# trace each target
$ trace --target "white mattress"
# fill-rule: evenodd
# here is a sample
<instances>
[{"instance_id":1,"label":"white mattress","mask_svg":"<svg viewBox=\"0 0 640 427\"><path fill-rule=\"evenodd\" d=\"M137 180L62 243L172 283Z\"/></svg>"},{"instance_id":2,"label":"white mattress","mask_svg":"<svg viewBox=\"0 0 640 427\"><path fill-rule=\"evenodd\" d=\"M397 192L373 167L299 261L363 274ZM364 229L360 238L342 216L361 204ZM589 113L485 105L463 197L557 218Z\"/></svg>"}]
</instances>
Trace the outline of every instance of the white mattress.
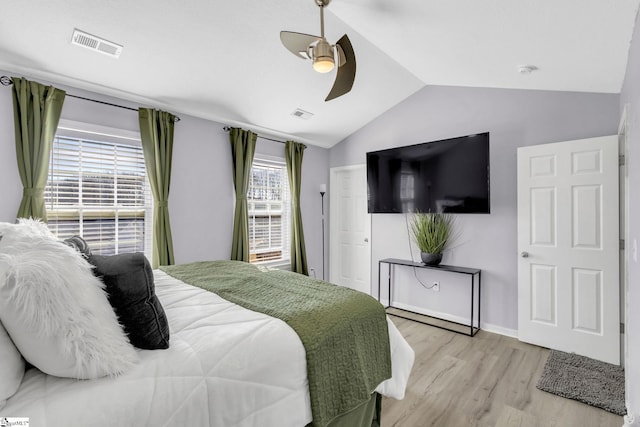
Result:
<instances>
[{"instance_id":1,"label":"white mattress","mask_svg":"<svg viewBox=\"0 0 640 427\"><path fill-rule=\"evenodd\" d=\"M224 427L245 426L301 427L312 421L306 375L305 350L296 333L284 322L266 315L248 310L225 300L212 293L190 286L159 271L155 271L156 292L166 312L171 332L170 348L166 350L140 350L141 364L121 377L82 381L48 376L35 369L28 370L20 388L1 411L0 415L8 417L29 417L30 425L42 427L161 426L187 425L191 427L208 426ZM415 354L389 320L393 377L378 386L377 391L388 397L402 398Z\"/></svg>"}]
</instances>

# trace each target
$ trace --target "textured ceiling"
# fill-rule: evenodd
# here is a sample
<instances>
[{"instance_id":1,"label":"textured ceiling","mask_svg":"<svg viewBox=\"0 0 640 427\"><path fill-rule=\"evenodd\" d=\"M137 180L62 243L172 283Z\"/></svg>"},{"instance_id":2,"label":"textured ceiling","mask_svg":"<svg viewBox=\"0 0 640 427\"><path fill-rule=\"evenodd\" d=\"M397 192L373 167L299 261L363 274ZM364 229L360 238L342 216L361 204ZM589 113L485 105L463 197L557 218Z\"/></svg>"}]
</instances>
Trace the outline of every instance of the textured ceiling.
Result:
<instances>
[{"instance_id":1,"label":"textured ceiling","mask_svg":"<svg viewBox=\"0 0 640 427\"><path fill-rule=\"evenodd\" d=\"M313 0L236 1L118 0L91 2L84 0L4 0L0 20L0 69L97 92L172 111L250 128L264 135L293 139L325 147L332 146L427 84L619 93L621 88L632 31L640 0L455 0L451 1L421 0L334 0L327 9L325 23L327 40L334 42L347 32L356 51L358 70L352 92L329 102L323 102L333 83L334 76L314 73L309 62L296 58L280 44L279 30L319 34L319 12ZM70 44L74 27L125 46L118 60ZM307 120L290 115L297 107L315 114ZM518 73L518 65L533 64L539 69L528 75Z\"/></svg>"}]
</instances>

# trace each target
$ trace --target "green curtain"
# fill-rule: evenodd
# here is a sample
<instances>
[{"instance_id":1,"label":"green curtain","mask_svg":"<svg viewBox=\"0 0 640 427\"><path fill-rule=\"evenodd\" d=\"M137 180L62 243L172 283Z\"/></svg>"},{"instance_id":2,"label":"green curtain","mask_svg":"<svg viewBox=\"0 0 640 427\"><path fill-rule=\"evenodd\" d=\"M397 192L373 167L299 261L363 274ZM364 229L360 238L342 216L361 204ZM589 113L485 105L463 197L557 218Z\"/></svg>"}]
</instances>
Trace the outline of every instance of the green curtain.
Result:
<instances>
[{"instance_id":1,"label":"green curtain","mask_svg":"<svg viewBox=\"0 0 640 427\"><path fill-rule=\"evenodd\" d=\"M168 205L170 186L175 116L167 112L146 108L138 108L141 138L146 168L154 200L153 231L153 248L152 267L156 268L161 265L171 265L175 263Z\"/></svg>"},{"instance_id":2,"label":"green curtain","mask_svg":"<svg viewBox=\"0 0 640 427\"><path fill-rule=\"evenodd\" d=\"M304 150L307 149L305 145L291 141L286 141L285 146L285 157L291 196L291 267L292 271L303 274L308 275L308 269L300 204L300 197L302 177L302 166Z\"/></svg>"},{"instance_id":3,"label":"green curtain","mask_svg":"<svg viewBox=\"0 0 640 427\"><path fill-rule=\"evenodd\" d=\"M51 149L60 117L65 96L65 91L21 78L12 77L13 85L13 100L16 150L18 168L23 187L23 195L17 214L17 218L39 218L46 222L47 218L44 200L44 192L47 181Z\"/></svg>"},{"instance_id":4,"label":"green curtain","mask_svg":"<svg viewBox=\"0 0 640 427\"><path fill-rule=\"evenodd\" d=\"M249 183L252 164L255 150L257 135L253 132L236 128L232 128L230 132L230 140L232 156L233 179L235 190L235 207L231 260L235 260L249 262L249 257L248 206L247 205L247 194Z\"/></svg>"}]
</instances>

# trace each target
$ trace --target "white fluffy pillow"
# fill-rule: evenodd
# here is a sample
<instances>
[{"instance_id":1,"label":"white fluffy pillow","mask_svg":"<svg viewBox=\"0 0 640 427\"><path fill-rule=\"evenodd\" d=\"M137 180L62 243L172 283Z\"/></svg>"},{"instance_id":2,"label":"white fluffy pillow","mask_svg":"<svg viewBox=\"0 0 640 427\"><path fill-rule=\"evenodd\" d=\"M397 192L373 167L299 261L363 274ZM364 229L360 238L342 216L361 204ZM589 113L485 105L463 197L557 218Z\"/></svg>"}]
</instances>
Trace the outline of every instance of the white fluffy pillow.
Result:
<instances>
[{"instance_id":1,"label":"white fluffy pillow","mask_svg":"<svg viewBox=\"0 0 640 427\"><path fill-rule=\"evenodd\" d=\"M25 365L23 359L0 322L0 410L4 407L7 399L11 397L18 389L22 381L24 375Z\"/></svg>"},{"instance_id":2,"label":"white fluffy pillow","mask_svg":"<svg viewBox=\"0 0 640 427\"><path fill-rule=\"evenodd\" d=\"M18 224L0 224L0 290L0 319L17 347L26 360L47 374L82 379L88 379L121 374L133 366L138 359L136 352L121 328L104 292L104 284L93 275L91 266L72 248L55 239L44 224L37 221L25 220Z\"/></svg>"}]
</instances>

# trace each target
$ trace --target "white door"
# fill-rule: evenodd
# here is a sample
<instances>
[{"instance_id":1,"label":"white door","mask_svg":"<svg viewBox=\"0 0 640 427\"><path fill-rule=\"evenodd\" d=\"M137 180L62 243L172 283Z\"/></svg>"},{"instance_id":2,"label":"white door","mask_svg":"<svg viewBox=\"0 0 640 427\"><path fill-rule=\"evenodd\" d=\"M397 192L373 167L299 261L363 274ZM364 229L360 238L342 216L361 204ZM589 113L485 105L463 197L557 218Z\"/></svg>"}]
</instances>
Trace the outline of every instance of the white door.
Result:
<instances>
[{"instance_id":1,"label":"white door","mask_svg":"<svg viewBox=\"0 0 640 427\"><path fill-rule=\"evenodd\" d=\"M366 168L365 164L355 166L332 168L330 178L330 272L331 282L352 288L371 295L370 270L370 247L369 243L370 223L370 217L367 211L367 199Z\"/></svg>"},{"instance_id":2,"label":"white door","mask_svg":"<svg viewBox=\"0 0 640 427\"><path fill-rule=\"evenodd\" d=\"M618 149L617 136L612 136L518 148L518 286L519 340L616 364L620 362L619 307L619 232Z\"/></svg>"}]
</instances>

